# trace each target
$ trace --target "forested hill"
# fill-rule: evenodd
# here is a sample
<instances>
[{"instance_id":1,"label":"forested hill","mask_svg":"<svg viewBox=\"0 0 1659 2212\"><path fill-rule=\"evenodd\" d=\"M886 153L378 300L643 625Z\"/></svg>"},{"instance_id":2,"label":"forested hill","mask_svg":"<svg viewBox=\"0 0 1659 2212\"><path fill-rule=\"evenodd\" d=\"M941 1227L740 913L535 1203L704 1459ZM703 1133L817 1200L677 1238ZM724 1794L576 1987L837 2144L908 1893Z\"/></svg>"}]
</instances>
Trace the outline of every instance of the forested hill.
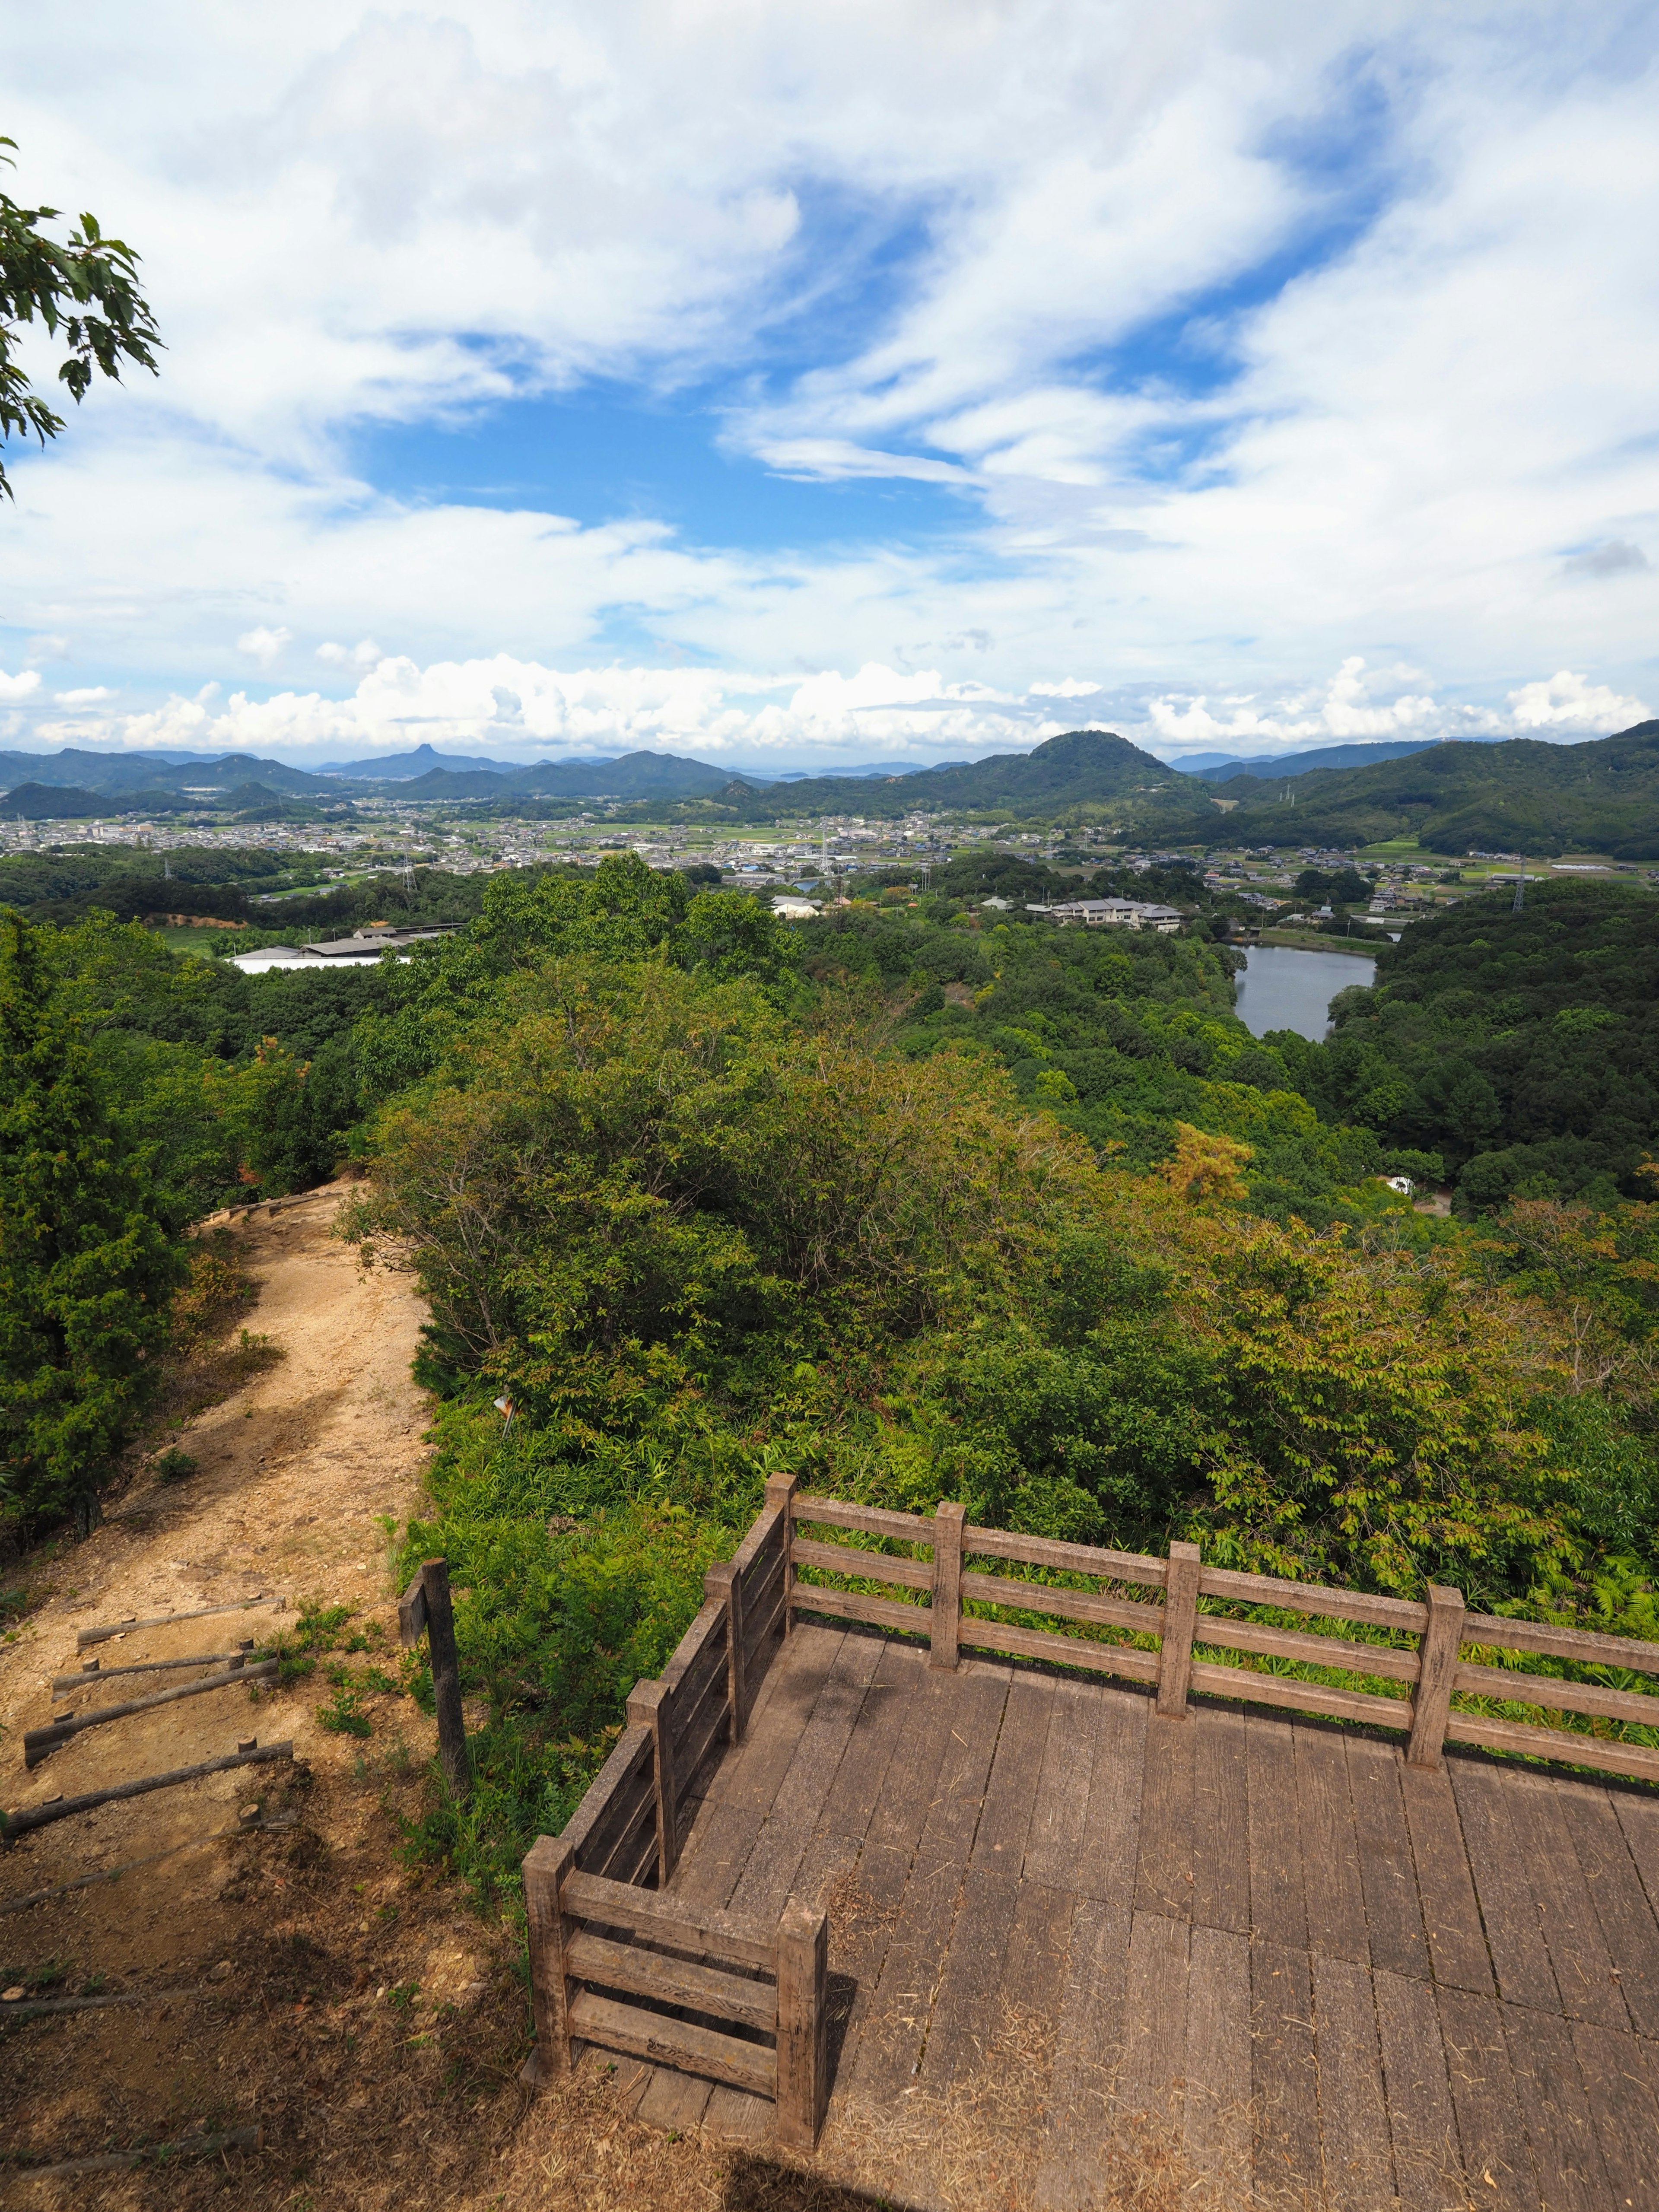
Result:
<instances>
[{"instance_id":1,"label":"forested hill","mask_svg":"<svg viewBox=\"0 0 1659 2212\"><path fill-rule=\"evenodd\" d=\"M1509 892L1474 898L1413 926L1399 944L1379 949L1376 989L1344 993L1334 1004L1335 1030L1324 1048L1290 1048L1299 1083L1330 1119L1358 1122L1397 1146L1430 1146L1443 1153L1464 1209L1496 1209L1508 1198L1589 1198L1598 1206L1654 1196L1643 1163L1659 1152L1659 897L1643 885L1554 883L1528 892L1525 911L1513 914Z\"/></svg>"},{"instance_id":2,"label":"forested hill","mask_svg":"<svg viewBox=\"0 0 1659 2212\"><path fill-rule=\"evenodd\" d=\"M1472 849L1553 854L1572 851L1603 852L1626 860L1659 860L1659 720L1650 720L1611 737L1570 746L1520 738L1498 744L1446 743L1402 758L1362 768L1301 774L1286 791L1245 773L1211 788L1216 800L1231 803L1228 837L1242 844L1299 843L1348 848L1413 836L1431 850L1459 855ZM1215 837L1217 824L1210 805L1162 815L1159 831L1171 843Z\"/></svg>"}]
</instances>

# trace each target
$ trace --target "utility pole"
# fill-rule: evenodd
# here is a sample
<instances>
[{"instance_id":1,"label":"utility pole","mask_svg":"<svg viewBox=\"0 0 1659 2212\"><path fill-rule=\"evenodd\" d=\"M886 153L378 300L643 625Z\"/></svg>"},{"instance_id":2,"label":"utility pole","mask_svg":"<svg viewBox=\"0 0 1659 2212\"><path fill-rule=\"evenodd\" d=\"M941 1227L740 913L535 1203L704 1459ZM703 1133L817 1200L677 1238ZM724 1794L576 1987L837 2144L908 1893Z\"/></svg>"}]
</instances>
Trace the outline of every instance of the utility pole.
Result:
<instances>
[{"instance_id":1,"label":"utility pole","mask_svg":"<svg viewBox=\"0 0 1659 2212\"><path fill-rule=\"evenodd\" d=\"M1522 912L1524 904L1525 858L1524 854L1520 858L1511 914L1519 914Z\"/></svg>"}]
</instances>

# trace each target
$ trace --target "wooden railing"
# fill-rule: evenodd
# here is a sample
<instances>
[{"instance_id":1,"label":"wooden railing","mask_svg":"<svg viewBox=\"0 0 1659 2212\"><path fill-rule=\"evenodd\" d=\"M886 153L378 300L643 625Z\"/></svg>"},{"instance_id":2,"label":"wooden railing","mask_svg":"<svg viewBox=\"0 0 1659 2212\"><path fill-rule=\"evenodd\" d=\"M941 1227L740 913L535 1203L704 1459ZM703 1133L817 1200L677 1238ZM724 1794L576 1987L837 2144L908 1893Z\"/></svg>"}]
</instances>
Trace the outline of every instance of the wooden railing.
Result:
<instances>
[{"instance_id":1,"label":"wooden railing","mask_svg":"<svg viewBox=\"0 0 1659 2212\"><path fill-rule=\"evenodd\" d=\"M792 1906L775 1928L743 1916L699 1911L665 1893L696 1806L727 1747L742 1742L757 1690L787 1630L789 1481L768 1484L768 1504L733 1557L705 1577L705 1602L659 1678L638 1684L628 1701L628 1726L560 1838L540 1838L523 1862L538 2045L530 2079L542 2084L568 2069L579 2041L678 2068L776 2100L779 2141L807 2150L815 2145L827 2101L826 2017L827 1923L822 1912Z\"/></svg>"},{"instance_id":2,"label":"wooden railing","mask_svg":"<svg viewBox=\"0 0 1659 2212\"><path fill-rule=\"evenodd\" d=\"M1425 1603L1204 1565L1198 1547L1176 1541L1165 1559L968 1524L963 1506L942 1502L931 1516L894 1512L798 1492L787 1499L792 1607L926 1638L933 1665L953 1668L963 1649L1030 1658L1155 1685L1159 1711L1182 1715L1194 1691L1388 1727L1407 1734L1409 1763L1437 1767L1448 1741L1659 1781L1659 1747L1468 1710L1459 1695L1659 1729L1659 1696L1466 1660L1463 1647L1557 1657L1585 1667L1659 1674L1659 1644L1467 1611L1461 1590L1431 1584ZM1410 1694L1390 1696L1195 1656L1212 1649L1408 1684ZM1309 1632L1244 1615L1246 1607L1363 1625L1415 1642L1363 1643L1322 1631ZM796 1568L926 1593L925 1604L793 1579ZM927 1550L927 1561L796 1533L803 1524ZM1081 1589L978 1570L969 1561L1014 1564L1109 1586ZM1080 1632L1065 1633L989 1618L970 1606L1047 1616L1076 1625ZM1138 1645L1089 1633L1126 1631L1146 1640ZM1145 1597L1114 1594L1113 1585L1145 1589Z\"/></svg>"},{"instance_id":3,"label":"wooden railing","mask_svg":"<svg viewBox=\"0 0 1659 2212\"><path fill-rule=\"evenodd\" d=\"M1197 1546L1176 1541L1165 1559L969 1524L964 1506L947 1500L923 1516L805 1493L788 1478L772 1480L766 1505L732 1560L708 1572L703 1605L659 1677L637 1685L628 1702L628 1725L561 1837L538 1838L524 1863L538 2044L528 2078L544 2084L570 2067L574 2044L588 2042L776 2099L779 2140L811 2148L827 2105L824 1915L792 1905L775 1928L741 1916L699 1911L666 1893L695 1812L727 1747L742 1743L758 1687L798 1613L849 1620L926 1638L933 1667L955 1668L963 1650L1017 1656L1148 1684L1163 1715L1186 1716L1194 1692L1387 1727L1407 1735L1409 1763L1435 1768L1449 1741L1659 1781L1659 1748L1467 1710L1460 1695L1659 1729L1659 1696L1465 1660L1464 1647L1552 1656L1583 1666L1659 1674L1659 1644L1468 1612L1461 1591L1431 1584L1423 1603L1204 1565ZM1405 1686L1393 1696L1200 1656L1213 1650ZM902 1600L799 1577L800 1571L914 1592ZM1333 1620L1388 1632L1394 1642L1361 1642L1317 1626ZM994 1617L986 1608L1063 1621L1071 1632ZM1073 1577L1083 1588L986 1569L1006 1566ZM1305 1616L1309 1631L1251 1616L1249 1609ZM849 1536L907 1547L904 1553L866 1548Z\"/></svg>"}]
</instances>

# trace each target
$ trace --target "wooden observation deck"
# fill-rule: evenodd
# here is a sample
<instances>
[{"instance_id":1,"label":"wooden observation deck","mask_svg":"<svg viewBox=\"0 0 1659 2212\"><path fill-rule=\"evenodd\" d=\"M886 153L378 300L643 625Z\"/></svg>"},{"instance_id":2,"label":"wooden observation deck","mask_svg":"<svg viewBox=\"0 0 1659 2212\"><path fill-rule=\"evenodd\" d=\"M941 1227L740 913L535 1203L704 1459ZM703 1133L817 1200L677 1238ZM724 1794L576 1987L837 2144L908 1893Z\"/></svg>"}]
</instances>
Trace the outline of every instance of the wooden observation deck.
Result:
<instances>
[{"instance_id":1,"label":"wooden observation deck","mask_svg":"<svg viewBox=\"0 0 1659 2212\"><path fill-rule=\"evenodd\" d=\"M1161 2158L1194 2207L1238 2203L1624 2212L1659 2203L1659 1792L1442 1746L1443 1737L1524 1733L1556 1759L1563 1730L1491 1714L1486 1667L1460 1655L1492 1634L1443 1591L1428 1607L1299 1588L1294 1613L1381 1625L1392 1640L1366 1649L1322 1639L1346 1670L1410 1684L1391 1717L1344 1710L1382 1698L1311 1679L1308 1634L1261 1621L1280 1590L1228 1601L1195 1559L1032 1558L1042 1540L963 1528L959 1507L916 1522L779 1491L659 1682L641 1687L629 1730L563 1838L543 1840L526 1864L544 2079L579 2038L619 2053L641 2118L817 2149L824 2167L918 2207L970 2201L951 2154L1007 2178L1007 2203L1065 2212L1105 2202L1115 2160ZM1607 1698L1629 1720L1656 1702L1624 1689L1509 1671L1508 1711L1598 1712L1602 1734L1573 1738L1583 1764L1646 1775L1659 1755L1606 1730ZM1505 1622L1525 1650L1659 1670L1659 1650ZM1021 1611L981 1598L962 1562L992 1553L1069 1577L1021 1589ZM796 1520L863 1530L889 1547L823 1563L830 1546L796 1535ZM1192 1657L1195 1646L1276 1656L1275 1637L1304 1673L1252 1673ZM933 1612L844 1587L856 1578L925 1589ZM1020 1625L1040 1612L1092 1624L1084 1640ZM1102 1641L1137 1583L1135 1640ZM639 1996L665 2008L648 2034ZM842 1585L794 1583L800 1566Z\"/></svg>"}]
</instances>

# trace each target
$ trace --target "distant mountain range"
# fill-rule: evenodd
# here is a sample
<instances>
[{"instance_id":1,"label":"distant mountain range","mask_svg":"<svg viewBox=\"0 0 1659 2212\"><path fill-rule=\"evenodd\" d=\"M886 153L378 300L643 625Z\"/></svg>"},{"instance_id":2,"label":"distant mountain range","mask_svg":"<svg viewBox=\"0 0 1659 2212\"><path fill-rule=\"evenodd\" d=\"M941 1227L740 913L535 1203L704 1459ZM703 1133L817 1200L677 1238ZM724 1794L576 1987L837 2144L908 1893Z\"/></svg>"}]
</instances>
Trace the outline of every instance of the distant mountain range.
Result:
<instances>
[{"instance_id":1,"label":"distant mountain range","mask_svg":"<svg viewBox=\"0 0 1659 2212\"><path fill-rule=\"evenodd\" d=\"M1283 756L1261 756L1212 761L1208 756L1196 757L1182 764L1185 772L1212 781L1225 781L1240 774L1265 779L1298 775L1322 769L1337 769L1371 765L1429 750L1443 740L1429 738L1414 740L1360 742L1325 747Z\"/></svg>"},{"instance_id":2,"label":"distant mountain range","mask_svg":"<svg viewBox=\"0 0 1659 2212\"><path fill-rule=\"evenodd\" d=\"M696 759L642 750L607 760L513 767L420 749L374 763L376 769L422 767L416 775L315 774L245 754L165 764L156 753L115 755L69 749L54 755L0 753L0 812L34 819L178 809L195 796L244 816L297 821L380 793L404 800L536 807L546 801L617 801L621 819L761 824L787 815L854 815L879 821L919 812L1106 824L1145 843L1353 846L1414 836L1430 849L1459 855L1471 848L1552 854L1578 848L1632 860L1659 859L1659 720L1607 738L1569 746L1528 739L1329 747L1269 763L1224 763L1195 776L1176 770L1117 734L1087 729L1054 737L1029 751L919 769L894 763L769 782Z\"/></svg>"}]
</instances>

